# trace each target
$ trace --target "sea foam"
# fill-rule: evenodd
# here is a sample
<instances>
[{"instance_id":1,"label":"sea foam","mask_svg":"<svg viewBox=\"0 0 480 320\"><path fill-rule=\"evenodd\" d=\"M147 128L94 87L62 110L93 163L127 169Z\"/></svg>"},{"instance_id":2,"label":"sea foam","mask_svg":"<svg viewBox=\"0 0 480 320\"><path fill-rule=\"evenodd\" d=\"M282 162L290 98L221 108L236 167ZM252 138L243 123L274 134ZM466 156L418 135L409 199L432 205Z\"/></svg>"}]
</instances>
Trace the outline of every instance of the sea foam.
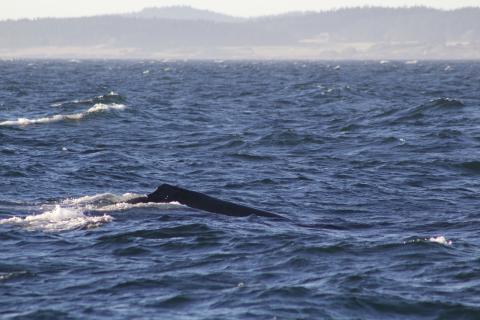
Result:
<instances>
[{"instance_id":1,"label":"sea foam","mask_svg":"<svg viewBox=\"0 0 480 320\"><path fill-rule=\"evenodd\" d=\"M108 104L98 103L83 112L72 114L62 114L54 115L46 117L30 119L28 118L19 118L16 120L9 120L0 122L0 126L25 126L35 124L44 124L63 121L70 120L80 120L84 118L88 115L93 113L110 111L111 110L123 110L127 107L122 104Z\"/></svg>"},{"instance_id":2,"label":"sea foam","mask_svg":"<svg viewBox=\"0 0 480 320\"><path fill-rule=\"evenodd\" d=\"M452 245L453 242L452 241L447 239L443 236L435 236L437 237L432 237L428 238L428 241L431 242L440 244L449 246Z\"/></svg>"},{"instance_id":3,"label":"sea foam","mask_svg":"<svg viewBox=\"0 0 480 320\"><path fill-rule=\"evenodd\" d=\"M84 210L101 212L122 211L128 210L134 208L158 208L167 209L185 207L178 202L162 203L143 203L131 204L126 201L144 196L144 195L132 193L126 193L121 195L117 195L109 193L100 194L66 199L62 201L62 205L69 206L73 206Z\"/></svg>"},{"instance_id":4,"label":"sea foam","mask_svg":"<svg viewBox=\"0 0 480 320\"><path fill-rule=\"evenodd\" d=\"M129 200L143 196L143 195L132 193L126 193L122 195L117 195L110 193L102 193L100 194L83 196L76 198L69 198L62 201L62 205L77 206L89 204L100 205L103 203L112 204L112 203L125 202Z\"/></svg>"},{"instance_id":5,"label":"sea foam","mask_svg":"<svg viewBox=\"0 0 480 320\"><path fill-rule=\"evenodd\" d=\"M105 212L123 211L135 208L151 208L172 209L185 207L178 202L164 203L145 203L131 204L126 202L129 200L143 196L143 195L132 193L127 193L120 195L108 193L101 194L91 195L74 198L69 198L62 201L55 205L43 205L40 208L44 213L28 215L24 217L17 216L0 220L0 225L16 225L29 230L36 231L55 232L72 230L77 229L86 229L95 228L112 221L113 217L104 213ZM96 216L86 215L85 212L104 212L103 216Z\"/></svg>"},{"instance_id":6,"label":"sea foam","mask_svg":"<svg viewBox=\"0 0 480 320\"><path fill-rule=\"evenodd\" d=\"M33 231L35 230L48 232L63 231L75 229L85 229L94 228L112 221L112 217L108 215L98 216L87 216L80 210L76 208L67 208L56 205L52 210L39 214L22 217L13 217L0 220L0 224L6 224L17 225Z\"/></svg>"},{"instance_id":7,"label":"sea foam","mask_svg":"<svg viewBox=\"0 0 480 320\"><path fill-rule=\"evenodd\" d=\"M404 244L412 243L416 243L423 242L421 243L428 242L440 244L446 246L451 246L453 243L453 241L448 239L444 236L431 236L433 237L425 238L419 238L403 242L405 243Z\"/></svg>"}]
</instances>

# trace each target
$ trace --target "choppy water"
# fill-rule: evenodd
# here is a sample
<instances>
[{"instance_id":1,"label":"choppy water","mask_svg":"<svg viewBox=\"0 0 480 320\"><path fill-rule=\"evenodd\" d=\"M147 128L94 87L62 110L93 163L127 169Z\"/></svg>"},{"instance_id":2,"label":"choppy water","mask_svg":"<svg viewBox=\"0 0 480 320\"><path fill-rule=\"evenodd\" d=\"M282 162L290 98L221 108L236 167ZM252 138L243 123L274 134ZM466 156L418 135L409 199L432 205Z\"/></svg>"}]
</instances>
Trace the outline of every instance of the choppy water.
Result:
<instances>
[{"instance_id":1,"label":"choppy water","mask_svg":"<svg viewBox=\"0 0 480 320\"><path fill-rule=\"evenodd\" d=\"M344 62L340 63L268 62L225 62L5 61L0 63L0 318L5 319L361 319L478 319L480 315L480 216L479 211L480 171L480 62ZM124 200L153 191L160 183L170 183L225 199L284 214L291 221L275 221L259 217L234 218L196 211L177 204L127 205Z\"/></svg>"}]
</instances>

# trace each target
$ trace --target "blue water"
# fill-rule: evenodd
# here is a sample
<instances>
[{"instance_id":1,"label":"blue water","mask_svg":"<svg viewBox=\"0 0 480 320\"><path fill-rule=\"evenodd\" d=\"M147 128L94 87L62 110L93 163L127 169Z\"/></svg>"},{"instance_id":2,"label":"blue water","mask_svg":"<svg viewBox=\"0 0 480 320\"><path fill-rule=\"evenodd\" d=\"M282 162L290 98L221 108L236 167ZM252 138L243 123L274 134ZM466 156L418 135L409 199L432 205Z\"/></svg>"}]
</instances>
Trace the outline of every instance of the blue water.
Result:
<instances>
[{"instance_id":1,"label":"blue water","mask_svg":"<svg viewBox=\"0 0 480 320\"><path fill-rule=\"evenodd\" d=\"M480 194L480 63L471 62L309 62L11 61L2 61L0 67L0 319L467 319L480 319ZM164 182L284 215L289 222L256 217L234 218L198 211L177 204L127 205L126 200L152 191Z\"/></svg>"}]
</instances>

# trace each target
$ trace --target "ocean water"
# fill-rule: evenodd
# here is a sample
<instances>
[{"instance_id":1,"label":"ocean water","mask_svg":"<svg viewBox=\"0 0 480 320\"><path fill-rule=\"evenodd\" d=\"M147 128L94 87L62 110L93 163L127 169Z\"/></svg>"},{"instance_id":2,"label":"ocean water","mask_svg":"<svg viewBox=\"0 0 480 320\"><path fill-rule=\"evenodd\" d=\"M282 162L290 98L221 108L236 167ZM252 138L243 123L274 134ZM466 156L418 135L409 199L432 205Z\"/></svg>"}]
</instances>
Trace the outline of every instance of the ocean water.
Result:
<instances>
[{"instance_id":1,"label":"ocean water","mask_svg":"<svg viewBox=\"0 0 480 320\"><path fill-rule=\"evenodd\" d=\"M440 61L300 62L35 61L0 61L0 319L480 319L480 63ZM124 201L153 191L160 183L170 183L224 199L271 211L289 218L286 222L257 217L235 218L194 210L175 203L128 205Z\"/></svg>"}]
</instances>

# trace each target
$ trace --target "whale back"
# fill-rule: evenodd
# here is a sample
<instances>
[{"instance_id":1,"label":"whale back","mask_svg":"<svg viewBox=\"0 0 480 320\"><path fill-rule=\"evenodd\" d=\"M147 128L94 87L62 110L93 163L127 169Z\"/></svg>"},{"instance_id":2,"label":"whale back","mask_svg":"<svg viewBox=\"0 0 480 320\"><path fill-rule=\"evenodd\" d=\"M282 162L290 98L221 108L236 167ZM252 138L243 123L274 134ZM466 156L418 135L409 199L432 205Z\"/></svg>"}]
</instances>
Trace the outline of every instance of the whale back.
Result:
<instances>
[{"instance_id":1,"label":"whale back","mask_svg":"<svg viewBox=\"0 0 480 320\"><path fill-rule=\"evenodd\" d=\"M189 207L214 213L232 216L241 217L252 215L284 219L283 217L274 213L249 207L218 199L199 192L189 190L167 184L162 184L152 193L144 197L133 199L127 202L133 204L150 202L159 203L167 203L176 202Z\"/></svg>"},{"instance_id":2,"label":"whale back","mask_svg":"<svg viewBox=\"0 0 480 320\"><path fill-rule=\"evenodd\" d=\"M152 193L147 196L148 200L151 202L164 203L175 202L179 202L183 199L182 194L186 191L182 189L168 184L162 184Z\"/></svg>"}]
</instances>

